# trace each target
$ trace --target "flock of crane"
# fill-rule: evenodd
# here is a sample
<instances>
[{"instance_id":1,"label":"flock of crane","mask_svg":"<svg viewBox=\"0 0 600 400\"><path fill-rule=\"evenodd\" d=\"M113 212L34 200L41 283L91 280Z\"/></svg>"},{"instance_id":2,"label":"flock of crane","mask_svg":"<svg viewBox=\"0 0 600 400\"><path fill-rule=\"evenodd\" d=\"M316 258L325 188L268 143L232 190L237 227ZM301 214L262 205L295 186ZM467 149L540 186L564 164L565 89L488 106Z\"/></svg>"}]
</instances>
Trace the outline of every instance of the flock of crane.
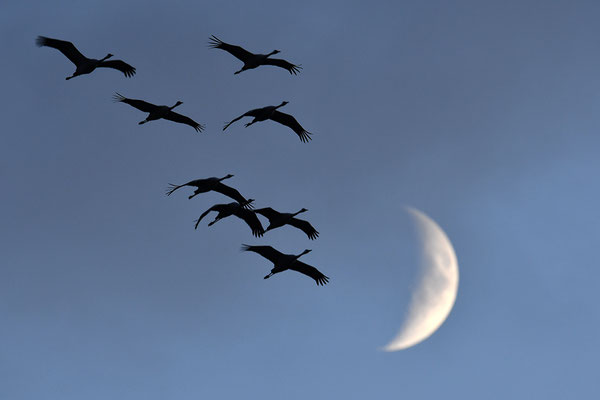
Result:
<instances>
[{"instance_id":1,"label":"flock of crane","mask_svg":"<svg viewBox=\"0 0 600 400\"><path fill-rule=\"evenodd\" d=\"M199 194L214 191L231 198L236 202L214 205L200 215L195 224L195 230L203 218L212 211L217 212L217 217L207 225L211 226L220 220L233 215L244 221L250 228L254 237L261 237L268 231L286 225L290 225L303 231L311 241L316 239L320 233L307 221L295 217L308 210L304 208L294 213L281 213L271 208L254 209L253 205L254 199L247 199L236 189L221 182L234 176L229 174L221 178L214 177L194 180L181 185L170 184L166 194L169 196L178 189L188 186L196 187L189 200ZM84 56L71 42L39 36L36 41L36 45L55 48L65 55L76 67L75 72L67 80L92 72L97 68L111 68L121 71L127 78L135 75L137 69L121 60L109 60L113 55L109 53L103 59L91 59ZM314 279L317 285L324 285L330 279L314 267L302 262L298 259L312 250L307 249L298 255L282 253L270 246L259 246L243 245L241 250L255 252L272 262L274 266L264 280L277 273L289 270L297 271ZM271 58L279 50L274 50L267 54L254 54L238 46L226 43L212 35L208 46L226 51L242 61L244 65L235 74L264 65L270 65L286 69L290 74L297 75L301 67L282 59ZM139 125L161 118L193 127L197 132L201 132L205 127L192 119L172 110L183 103L178 100L174 106L156 105L140 100L127 98L116 92L114 101L122 102L149 114ZM311 133L305 130L294 117L277 110L289 103L285 101L280 104L251 110L232 120L223 127L223 132L232 124L246 116L255 118L245 127L269 119L288 127L296 133L302 142L311 141ZM267 218L269 222L267 229L263 228L257 214Z\"/></svg>"}]
</instances>

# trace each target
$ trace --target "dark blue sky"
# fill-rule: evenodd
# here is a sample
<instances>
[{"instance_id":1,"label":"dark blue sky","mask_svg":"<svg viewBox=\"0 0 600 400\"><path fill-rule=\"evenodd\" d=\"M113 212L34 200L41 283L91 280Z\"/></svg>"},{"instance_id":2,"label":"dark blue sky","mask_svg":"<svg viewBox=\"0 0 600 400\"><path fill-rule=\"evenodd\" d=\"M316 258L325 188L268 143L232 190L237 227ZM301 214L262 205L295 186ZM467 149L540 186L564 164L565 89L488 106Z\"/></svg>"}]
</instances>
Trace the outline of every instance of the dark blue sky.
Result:
<instances>
[{"instance_id":1,"label":"dark blue sky","mask_svg":"<svg viewBox=\"0 0 600 400\"><path fill-rule=\"evenodd\" d=\"M600 331L597 259L600 193L597 181L600 116L599 6L596 2L480 1L279 3L152 1L127 2L97 1L20 3L3 2L0 23L3 128L0 146L0 177L3 183L0 234L0 399L138 399L259 398L268 399L461 398L468 399L597 398L597 365ZM461 275L456 307L434 336L409 350L389 354L376 350L395 335L409 295L413 243L403 204L422 210L441 226L455 246ZM193 231L194 219L213 204L230 201L214 192L187 201L187 192L163 196L168 183L233 173L230 183L261 206L287 211L309 208L305 215L322 234L314 243L292 228L270 232L258 241L239 220L230 219ZM75 67L56 50L34 46L37 34L72 41L87 56L100 58L109 52L138 68L134 79L106 69L65 82ZM263 281L271 266L258 255L239 252L240 244L270 244L287 253L314 250L302 259L332 277L329 286L317 287L308 278L289 272ZM227 53L206 47L210 34L257 52L282 51L281 57L303 65L299 77L268 66L233 76L242 64ZM289 129L268 121L245 128L239 122L222 134L222 124L252 108L290 101L283 111L293 114L314 138L304 145ZM207 126L205 133L163 120L139 126L145 114L110 99L114 92L160 104L184 103L177 110Z\"/></svg>"}]
</instances>

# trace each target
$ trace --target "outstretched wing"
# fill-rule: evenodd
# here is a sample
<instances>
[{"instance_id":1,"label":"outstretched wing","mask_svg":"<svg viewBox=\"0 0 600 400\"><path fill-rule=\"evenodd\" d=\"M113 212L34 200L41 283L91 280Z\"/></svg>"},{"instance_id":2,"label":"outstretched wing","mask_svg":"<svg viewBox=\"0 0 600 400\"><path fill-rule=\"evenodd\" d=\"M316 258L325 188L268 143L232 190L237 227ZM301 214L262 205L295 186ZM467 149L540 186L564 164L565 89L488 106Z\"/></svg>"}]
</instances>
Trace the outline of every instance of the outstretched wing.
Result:
<instances>
[{"instance_id":1,"label":"outstretched wing","mask_svg":"<svg viewBox=\"0 0 600 400\"><path fill-rule=\"evenodd\" d=\"M213 190L220 193L225 195L235 200L241 204L245 204L245 208L252 208L252 205L241 195L239 191L220 182L219 182L214 185Z\"/></svg>"},{"instance_id":2,"label":"outstretched wing","mask_svg":"<svg viewBox=\"0 0 600 400\"><path fill-rule=\"evenodd\" d=\"M136 69L132 66L128 64L121 60L108 60L100 63L97 67L103 67L116 69L122 72L127 77L132 77L136 73Z\"/></svg>"},{"instance_id":3,"label":"outstretched wing","mask_svg":"<svg viewBox=\"0 0 600 400\"><path fill-rule=\"evenodd\" d=\"M264 228L263 228L254 211L246 209L239 207L234 213L237 217L244 220L251 229L252 233L255 237L259 237L263 236L264 232Z\"/></svg>"},{"instance_id":4,"label":"outstretched wing","mask_svg":"<svg viewBox=\"0 0 600 400\"><path fill-rule=\"evenodd\" d=\"M288 114L276 110L271 114L270 119L286 126L292 129L299 137L302 142L307 142L312 139L309 135L311 135L311 133L305 130L298 122L294 117Z\"/></svg>"},{"instance_id":5,"label":"outstretched wing","mask_svg":"<svg viewBox=\"0 0 600 400\"><path fill-rule=\"evenodd\" d=\"M230 125L244 117L247 114L244 114L232 120L223 127L223 131L225 131Z\"/></svg>"},{"instance_id":6,"label":"outstretched wing","mask_svg":"<svg viewBox=\"0 0 600 400\"><path fill-rule=\"evenodd\" d=\"M195 228L196 230L200 222L206 215L212 211L219 211L215 209L216 206L220 206L218 205L214 205L200 215L200 216L196 221Z\"/></svg>"},{"instance_id":7,"label":"outstretched wing","mask_svg":"<svg viewBox=\"0 0 600 400\"><path fill-rule=\"evenodd\" d=\"M315 280L317 285L323 285L328 284L329 278L319 271L314 267L304 263L300 261L297 261L291 265L289 269L299 272L308 276Z\"/></svg>"},{"instance_id":8,"label":"outstretched wing","mask_svg":"<svg viewBox=\"0 0 600 400\"><path fill-rule=\"evenodd\" d=\"M280 214L280 213L269 207L267 208L263 208L255 210L255 212L261 215L262 215L270 220L274 218L277 218Z\"/></svg>"},{"instance_id":9,"label":"outstretched wing","mask_svg":"<svg viewBox=\"0 0 600 400\"><path fill-rule=\"evenodd\" d=\"M240 60L245 63L248 59L255 55L239 46L229 44L222 41L215 36L213 34L210 38L209 47L216 48L224 50L228 52Z\"/></svg>"},{"instance_id":10,"label":"outstretched wing","mask_svg":"<svg viewBox=\"0 0 600 400\"><path fill-rule=\"evenodd\" d=\"M113 98L115 102L122 102L127 104L141 111L147 112L151 112L155 110L158 106L141 100L131 99L125 97L118 93L114 94Z\"/></svg>"},{"instance_id":11,"label":"outstretched wing","mask_svg":"<svg viewBox=\"0 0 600 400\"><path fill-rule=\"evenodd\" d=\"M261 113L265 108L259 108L257 109L253 109L234 119L228 123L224 126L223 131L233 123L246 116L255 117Z\"/></svg>"},{"instance_id":12,"label":"outstretched wing","mask_svg":"<svg viewBox=\"0 0 600 400\"><path fill-rule=\"evenodd\" d=\"M58 50L66 56L70 61L76 65L77 65L88 58L84 57L71 42L55 39L50 38L42 36L38 36L36 40L36 44L40 47L45 46L54 48Z\"/></svg>"},{"instance_id":13,"label":"outstretched wing","mask_svg":"<svg viewBox=\"0 0 600 400\"><path fill-rule=\"evenodd\" d=\"M175 191L182 187L187 186L187 184L179 185L177 185L169 183L169 186L166 191L166 195L169 196Z\"/></svg>"},{"instance_id":14,"label":"outstretched wing","mask_svg":"<svg viewBox=\"0 0 600 400\"><path fill-rule=\"evenodd\" d=\"M316 239L319 235L319 232L307 221L295 218L293 218L287 223L301 230L306 234L307 234L308 238L312 240Z\"/></svg>"},{"instance_id":15,"label":"outstretched wing","mask_svg":"<svg viewBox=\"0 0 600 400\"><path fill-rule=\"evenodd\" d=\"M170 111L162 118L172 121L180 123L186 124L194 128L197 132L201 132L204 128L204 126L196 122L190 118L177 113L172 111Z\"/></svg>"},{"instance_id":16,"label":"outstretched wing","mask_svg":"<svg viewBox=\"0 0 600 400\"><path fill-rule=\"evenodd\" d=\"M196 179L180 185L169 183L169 187L168 187L166 192L167 196L171 195L173 192L180 188L187 186L194 186L200 188L200 187L205 185L210 181L215 179L217 178L205 178L203 179Z\"/></svg>"},{"instance_id":17,"label":"outstretched wing","mask_svg":"<svg viewBox=\"0 0 600 400\"><path fill-rule=\"evenodd\" d=\"M278 66L287 70L292 74L297 75L300 71L300 69L302 69L300 65L295 65L285 60L281 59L266 58L262 63L268 65Z\"/></svg>"},{"instance_id":18,"label":"outstretched wing","mask_svg":"<svg viewBox=\"0 0 600 400\"><path fill-rule=\"evenodd\" d=\"M253 246L244 244L242 247L242 251L251 251L259 254L265 258L269 260L275 264L278 259L284 255L270 246Z\"/></svg>"}]
</instances>

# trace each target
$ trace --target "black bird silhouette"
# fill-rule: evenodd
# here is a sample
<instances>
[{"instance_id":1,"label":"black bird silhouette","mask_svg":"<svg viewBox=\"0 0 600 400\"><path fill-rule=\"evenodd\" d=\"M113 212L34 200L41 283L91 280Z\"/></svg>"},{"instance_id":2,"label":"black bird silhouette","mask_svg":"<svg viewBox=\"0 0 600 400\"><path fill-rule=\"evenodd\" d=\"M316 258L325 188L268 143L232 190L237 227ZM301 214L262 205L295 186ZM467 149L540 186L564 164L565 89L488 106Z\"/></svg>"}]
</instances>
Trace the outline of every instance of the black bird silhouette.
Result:
<instances>
[{"instance_id":1,"label":"black bird silhouette","mask_svg":"<svg viewBox=\"0 0 600 400\"><path fill-rule=\"evenodd\" d=\"M314 240L319 236L319 232L307 221L295 218L295 215L308 211L305 207L295 213L280 213L269 207L267 208L256 209L255 212L268 218L270 223L265 232L286 225L291 225L303 231L307 235L309 239Z\"/></svg>"},{"instance_id":2,"label":"black bird silhouette","mask_svg":"<svg viewBox=\"0 0 600 400\"><path fill-rule=\"evenodd\" d=\"M148 117L139 123L140 125L154 120L165 119L176 122L189 125L199 132L203 130L204 126L187 117L172 111L176 107L184 103L178 100L176 104L171 107L163 105L155 105L141 100L131 99L125 97L118 93L116 93L112 98L117 102L122 102L128 104L137 109L149 113Z\"/></svg>"},{"instance_id":3,"label":"black bird silhouette","mask_svg":"<svg viewBox=\"0 0 600 400\"><path fill-rule=\"evenodd\" d=\"M224 204L215 204L207 210L196 220L195 229L197 229L200 222L209 212L213 211L218 212L218 214L213 221L207 225L211 226L222 219L233 215L245 221L252 231L252 233L255 237L259 237L263 235L265 231L255 213L251 210L244 208L250 205L255 200L249 198L247 202L242 204L235 202Z\"/></svg>"},{"instance_id":4,"label":"black bird silhouette","mask_svg":"<svg viewBox=\"0 0 600 400\"><path fill-rule=\"evenodd\" d=\"M189 200L199 194L211 191L215 191L223 194L235 200L247 208L252 208L251 202L245 199L237 190L222 183L221 181L232 177L235 175L229 174L222 178L213 177L202 179L193 180L181 185L169 184L166 194L169 196L176 190L185 186L193 186L197 188L194 192L194 194L189 196Z\"/></svg>"},{"instance_id":5,"label":"black bird silhouette","mask_svg":"<svg viewBox=\"0 0 600 400\"><path fill-rule=\"evenodd\" d=\"M268 54L254 54L246 50L239 46L229 44L222 41L213 35L210 38L209 47L225 50L243 62L245 63L242 68L233 74L238 74L243 71L256 68L261 65L271 65L283 68L287 70L292 74L296 75L302 67L299 65L295 65L283 59L274 59L268 57L281 52L278 50L274 50Z\"/></svg>"},{"instance_id":6,"label":"black bird silhouette","mask_svg":"<svg viewBox=\"0 0 600 400\"><path fill-rule=\"evenodd\" d=\"M135 74L136 70L135 68L121 60L115 60L105 61L112 56L109 52L103 59L90 59L82 55L71 42L41 36L37 36L36 43L39 47L45 46L54 48L58 50L62 53L76 66L76 70L71 77L65 77L68 80L80 75L88 74L100 67L105 68L111 68L119 70L127 77L131 77Z\"/></svg>"},{"instance_id":7,"label":"black bird silhouette","mask_svg":"<svg viewBox=\"0 0 600 400\"><path fill-rule=\"evenodd\" d=\"M317 285L325 285L330 279L314 267L306 264L297 259L312 250L307 249L298 255L288 254L284 254L276 250L270 246L253 246L244 244L241 251L252 251L259 254L271 261L274 265L274 267L269 274L264 277L266 280L274 274L290 269L306 275L314 279Z\"/></svg>"},{"instance_id":8,"label":"black bird silhouette","mask_svg":"<svg viewBox=\"0 0 600 400\"><path fill-rule=\"evenodd\" d=\"M302 142L307 142L312 139L309 135L313 134L304 129L293 116L278 111L277 109L284 106L289 103L287 101L283 101L279 106L269 106L257 109L253 109L234 119L225 125L222 131L224 131L233 123L246 116L253 117L255 118L249 123L245 124L245 128L255 123L269 119L284 125L292 129L299 137Z\"/></svg>"}]
</instances>

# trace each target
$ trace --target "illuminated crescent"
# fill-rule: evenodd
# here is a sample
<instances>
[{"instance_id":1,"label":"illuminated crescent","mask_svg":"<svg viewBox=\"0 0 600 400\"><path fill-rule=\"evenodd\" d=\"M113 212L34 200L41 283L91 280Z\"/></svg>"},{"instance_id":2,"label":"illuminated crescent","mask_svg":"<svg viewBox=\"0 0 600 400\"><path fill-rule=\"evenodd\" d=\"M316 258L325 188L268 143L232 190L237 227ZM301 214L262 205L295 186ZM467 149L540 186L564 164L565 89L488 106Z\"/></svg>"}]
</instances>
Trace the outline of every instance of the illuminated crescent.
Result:
<instances>
[{"instance_id":1,"label":"illuminated crescent","mask_svg":"<svg viewBox=\"0 0 600 400\"><path fill-rule=\"evenodd\" d=\"M408 348L424 340L434 333L442 324L450 313L455 301L458 288L459 274L456 256L451 243L441 228L430 218L416 209L407 208L417 227L422 246L420 255L419 274L416 287L414 289L406 317L396 337L382 349L386 351L395 351Z\"/></svg>"}]
</instances>

